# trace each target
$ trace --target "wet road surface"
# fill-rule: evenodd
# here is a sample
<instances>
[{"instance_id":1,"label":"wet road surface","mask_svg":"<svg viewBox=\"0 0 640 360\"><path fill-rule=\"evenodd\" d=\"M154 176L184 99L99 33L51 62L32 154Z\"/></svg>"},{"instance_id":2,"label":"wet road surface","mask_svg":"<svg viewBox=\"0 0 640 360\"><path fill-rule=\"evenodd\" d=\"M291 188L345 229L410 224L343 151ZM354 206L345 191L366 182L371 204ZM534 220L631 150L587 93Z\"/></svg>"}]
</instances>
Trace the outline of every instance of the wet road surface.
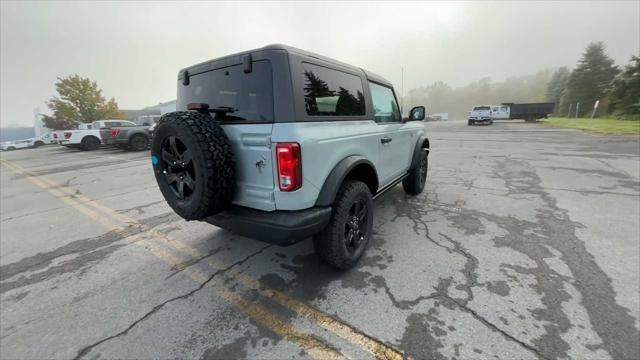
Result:
<instances>
[{"instance_id":1,"label":"wet road surface","mask_svg":"<svg viewBox=\"0 0 640 360\"><path fill-rule=\"evenodd\" d=\"M87 152L51 147L3 153L1 170L0 285L0 358L315 358L514 359L596 358L635 359L640 358L640 224L640 139L636 136L603 136L522 123L499 123L486 127L469 127L460 122L427 124L432 145L426 191L418 197L405 195L400 185L376 200L374 236L361 263L352 271L338 272L323 265L315 258L310 240L285 249L247 239L204 223L182 221L164 202L153 178L148 154L109 149Z\"/></svg>"}]
</instances>

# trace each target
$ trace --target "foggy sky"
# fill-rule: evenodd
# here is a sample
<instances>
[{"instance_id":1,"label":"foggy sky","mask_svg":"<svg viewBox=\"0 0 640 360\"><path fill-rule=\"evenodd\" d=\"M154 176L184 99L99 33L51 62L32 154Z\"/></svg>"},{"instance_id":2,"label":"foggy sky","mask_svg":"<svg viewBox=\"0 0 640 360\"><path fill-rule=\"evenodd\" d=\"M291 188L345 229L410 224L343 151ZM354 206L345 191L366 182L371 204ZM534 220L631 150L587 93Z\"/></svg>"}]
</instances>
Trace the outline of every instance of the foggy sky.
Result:
<instances>
[{"instance_id":1,"label":"foggy sky","mask_svg":"<svg viewBox=\"0 0 640 360\"><path fill-rule=\"evenodd\" d=\"M404 69L404 91L438 81L460 86L487 76L495 80L532 73L540 69L574 65L589 42L604 41L609 55L619 64L626 64L631 56L640 53L640 2L493 2L363 3L173 3L111 3L101 2L69 3L3 2L0 7L0 125L32 125L33 108L39 106L41 111L47 113L45 102L54 95L56 78L75 73L96 80L107 98L115 97L121 109L136 109L175 99L177 71L183 67L217 57L274 43L283 43L325 55L375 72L392 81L400 93L402 65Z\"/></svg>"}]
</instances>

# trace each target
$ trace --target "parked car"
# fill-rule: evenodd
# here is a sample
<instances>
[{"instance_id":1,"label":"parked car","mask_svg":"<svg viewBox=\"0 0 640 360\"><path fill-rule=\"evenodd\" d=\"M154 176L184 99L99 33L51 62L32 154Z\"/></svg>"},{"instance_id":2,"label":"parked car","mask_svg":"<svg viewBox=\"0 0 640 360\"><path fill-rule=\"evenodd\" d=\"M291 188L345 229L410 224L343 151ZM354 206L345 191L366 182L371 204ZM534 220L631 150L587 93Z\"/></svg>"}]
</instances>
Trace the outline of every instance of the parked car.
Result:
<instances>
[{"instance_id":1,"label":"parked car","mask_svg":"<svg viewBox=\"0 0 640 360\"><path fill-rule=\"evenodd\" d=\"M541 118L545 118L554 111L555 103L524 103L520 104L512 103L503 103L500 105L493 105L491 111L491 118L494 120L522 119L528 122L532 122Z\"/></svg>"},{"instance_id":2,"label":"parked car","mask_svg":"<svg viewBox=\"0 0 640 360\"><path fill-rule=\"evenodd\" d=\"M491 117L491 105L475 105L469 113L468 122L469 126L477 124L484 124L491 125L493 121Z\"/></svg>"},{"instance_id":3,"label":"parked car","mask_svg":"<svg viewBox=\"0 0 640 360\"><path fill-rule=\"evenodd\" d=\"M101 143L102 143L100 131L102 128L106 128L124 126L136 126L136 124L130 121L122 120L100 120L92 123L87 129L69 130L58 131L55 135L59 144L71 148L79 148L83 150L94 150L100 147Z\"/></svg>"},{"instance_id":4,"label":"parked car","mask_svg":"<svg viewBox=\"0 0 640 360\"><path fill-rule=\"evenodd\" d=\"M401 182L406 193L415 195L422 192L427 177L429 145L424 121L426 110L423 106L414 107L407 118L402 118L394 88L389 81L366 70L299 49L281 45L272 45L266 47L213 60L183 69L178 74L177 112L163 115L153 134L151 156L155 177L163 196L175 212L185 219L205 221L236 233L283 246L313 237L316 252L327 264L344 269L355 266L371 238L374 215L373 199Z\"/></svg>"},{"instance_id":5,"label":"parked car","mask_svg":"<svg viewBox=\"0 0 640 360\"><path fill-rule=\"evenodd\" d=\"M148 125L144 125L140 126L132 126L118 127L104 128L100 130L101 137L104 145L113 145L120 148L136 151L141 151L147 149L149 146L150 135L148 129L151 127Z\"/></svg>"},{"instance_id":6,"label":"parked car","mask_svg":"<svg viewBox=\"0 0 640 360\"><path fill-rule=\"evenodd\" d=\"M52 134L50 131L49 133L45 133L41 135L38 137L34 138L34 146L36 146L36 147L48 144L52 144L53 143L53 139Z\"/></svg>"},{"instance_id":7,"label":"parked car","mask_svg":"<svg viewBox=\"0 0 640 360\"><path fill-rule=\"evenodd\" d=\"M11 151L19 149L30 148L35 147L40 145L35 145L36 139L37 138L30 138L30 139L11 141L5 142L1 144L0 145L0 150L5 151Z\"/></svg>"}]
</instances>

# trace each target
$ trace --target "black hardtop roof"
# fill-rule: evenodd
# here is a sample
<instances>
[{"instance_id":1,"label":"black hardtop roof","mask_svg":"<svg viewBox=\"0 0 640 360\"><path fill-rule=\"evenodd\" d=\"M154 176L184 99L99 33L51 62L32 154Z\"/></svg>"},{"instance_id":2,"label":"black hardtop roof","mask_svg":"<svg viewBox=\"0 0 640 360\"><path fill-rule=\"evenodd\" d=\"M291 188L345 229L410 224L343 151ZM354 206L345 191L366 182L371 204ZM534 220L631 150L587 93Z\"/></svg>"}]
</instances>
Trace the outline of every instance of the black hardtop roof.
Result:
<instances>
[{"instance_id":1,"label":"black hardtop roof","mask_svg":"<svg viewBox=\"0 0 640 360\"><path fill-rule=\"evenodd\" d=\"M383 77L369 71L346 63L311 52L283 44L272 44L259 48L228 55L193 65L181 70L180 75L185 70L189 70L197 67L200 68L209 64L223 60L236 57L255 52L273 50L285 51L290 53L294 53L300 56L318 59L330 63L349 69L355 72L363 72L368 79L381 84L387 85L392 87L392 83Z\"/></svg>"}]
</instances>

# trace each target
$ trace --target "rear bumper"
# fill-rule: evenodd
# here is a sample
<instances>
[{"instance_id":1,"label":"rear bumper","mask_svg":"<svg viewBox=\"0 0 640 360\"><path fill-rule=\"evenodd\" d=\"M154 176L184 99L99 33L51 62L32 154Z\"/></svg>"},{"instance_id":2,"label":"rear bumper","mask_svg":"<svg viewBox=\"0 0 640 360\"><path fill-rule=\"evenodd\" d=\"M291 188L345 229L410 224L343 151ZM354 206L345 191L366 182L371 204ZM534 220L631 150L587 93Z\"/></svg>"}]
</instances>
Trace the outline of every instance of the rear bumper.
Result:
<instances>
[{"instance_id":1,"label":"rear bumper","mask_svg":"<svg viewBox=\"0 0 640 360\"><path fill-rule=\"evenodd\" d=\"M237 206L202 220L214 225L231 231L235 233L269 243L284 246L292 245L321 231L330 222L332 207L317 207L296 211L278 211L268 212Z\"/></svg>"}]
</instances>

